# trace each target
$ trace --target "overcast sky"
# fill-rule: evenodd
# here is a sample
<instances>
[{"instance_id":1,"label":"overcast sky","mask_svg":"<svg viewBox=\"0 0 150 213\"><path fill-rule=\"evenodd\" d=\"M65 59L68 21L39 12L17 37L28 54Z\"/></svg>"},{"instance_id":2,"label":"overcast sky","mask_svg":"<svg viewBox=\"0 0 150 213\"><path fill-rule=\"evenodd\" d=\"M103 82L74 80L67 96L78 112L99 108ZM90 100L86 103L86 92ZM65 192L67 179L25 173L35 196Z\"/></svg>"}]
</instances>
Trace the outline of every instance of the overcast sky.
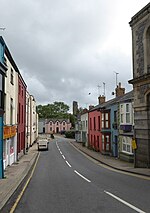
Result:
<instances>
[{"instance_id":1,"label":"overcast sky","mask_svg":"<svg viewBox=\"0 0 150 213\"><path fill-rule=\"evenodd\" d=\"M142 0L78 0L14 0L1 0L0 27L6 27L5 31L0 31L27 85L29 93L34 96L38 104L47 104L56 101L63 101L71 107L73 100L77 101L81 107L86 107L91 104L96 105L98 102L97 96L105 94L107 100L115 97L110 94L114 91L116 84L116 74L117 72L117 81L122 83L122 86L126 88L126 92L132 90L132 86L128 84L128 80L132 78L132 44L131 29L129 25L132 16L145 6L150 1ZM104 86L103 81L105 84L105 91Z\"/></svg>"}]
</instances>

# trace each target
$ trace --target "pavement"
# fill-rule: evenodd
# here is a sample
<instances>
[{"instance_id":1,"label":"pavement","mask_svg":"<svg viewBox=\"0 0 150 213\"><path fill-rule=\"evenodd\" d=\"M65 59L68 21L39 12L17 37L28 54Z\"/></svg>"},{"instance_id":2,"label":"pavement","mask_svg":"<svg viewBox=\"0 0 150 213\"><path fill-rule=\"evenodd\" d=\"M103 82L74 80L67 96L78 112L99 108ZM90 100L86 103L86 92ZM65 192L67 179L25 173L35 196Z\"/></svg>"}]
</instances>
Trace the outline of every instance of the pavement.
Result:
<instances>
[{"instance_id":1,"label":"pavement","mask_svg":"<svg viewBox=\"0 0 150 213\"><path fill-rule=\"evenodd\" d=\"M150 168L134 168L134 164L132 163L126 162L121 160L117 158L106 155L103 155L99 152L97 152L88 148L84 146L83 147L81 142L77 142L73 140L72 139L71 144L84 153L96 160L103 164L108 166L114 169L116 169L122 171L131 173L148 177L150 177Z\"/></svg>"},{"instance_id":2,"label":"pavement","mask_svg":"<svg viewBox=\"0 0 150 213\"><path fill-rule=\"evenodd\" d=\"M6 167L6 169L4 172L4 179L0 179L0 211L16 190L27 175L30 172L34 165L38 156L37 146L36 142L32 147L30 147L29 151L19 159L20 160L10 166Z\"/></svg>"},{"instance_id":3,"label":"pavement","mask_svg":"<svg viewBox=\"0 0 150 213\"><path fill-rule=\"evenodd\" d=\"M38 156L37 144L35 143L29 150L27 154L23 155L19 160L19 161L10 166L7 167L4 173L5 177L4 179L0 179L0 210L1 210L25 178L29 173L32 169L35 163ZM76 142L75 140L69 139L68 141L76 148L89 156L103 164L115 169L123 171L140 175L148 177L150 177L150 169L142 168L134 168L134 166L132 163L128 163L115 158L114 157L106 156L82 146L82 143Z\"/></svg>"}]
</instances>

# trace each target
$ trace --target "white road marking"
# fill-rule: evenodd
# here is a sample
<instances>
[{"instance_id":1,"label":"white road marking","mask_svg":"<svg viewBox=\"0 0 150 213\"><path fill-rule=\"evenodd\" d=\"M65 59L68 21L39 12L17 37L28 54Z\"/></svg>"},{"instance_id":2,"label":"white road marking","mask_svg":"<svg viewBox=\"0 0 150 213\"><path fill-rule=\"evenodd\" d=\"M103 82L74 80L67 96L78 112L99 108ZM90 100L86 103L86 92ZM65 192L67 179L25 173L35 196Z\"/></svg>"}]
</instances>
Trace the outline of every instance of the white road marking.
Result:
<instances>
[{"instance_id":1,"label":"white road marking","mask_svg":"<svg viewBox=\"0 0 150 213\"><path fill-rule=\"evenodd\" d=\"M60 151L61 156L62 154L62 152Z\"/></svg>"},{"instance_id":2,"label":"white road marking","mask_svg":"<svg viewBox=\"0 0 150 213\"><path fill-rule=\"evenodd\" d=\"M127 202L116 196L111 193L104 190L104 192L117 200L131 208L140 213L147 213L142 210L138 208Z\"/></svg>"},{"instance_id":3,"label":"white road marking","mask_svg":"<svg viewBox=\"0 0 150 213\"><path fill-rule=\"evenodd\" d=\"M75 170L74 171L75 173L88 182L92 182L90 180L86 178Z\"/></svg>"},{"instance_id":4,"label":"white road marking","mask_svg":"<svg viewBox=\"0 0 150 213\"><path fill-rule=\"evenodd\" d=\"M65 161L70 168L72 166L67 162L69 161Z\"/></svg>"},{"instance_id":5,"label":"white road marking","mask_svg":"<svg viewBox=\"0 0 150 213\"><path fill-rule=\"evenodd\" d=\"M63 159L65 159L65 157L66 156L62 155Z\"/></svg>"}]
</instances>

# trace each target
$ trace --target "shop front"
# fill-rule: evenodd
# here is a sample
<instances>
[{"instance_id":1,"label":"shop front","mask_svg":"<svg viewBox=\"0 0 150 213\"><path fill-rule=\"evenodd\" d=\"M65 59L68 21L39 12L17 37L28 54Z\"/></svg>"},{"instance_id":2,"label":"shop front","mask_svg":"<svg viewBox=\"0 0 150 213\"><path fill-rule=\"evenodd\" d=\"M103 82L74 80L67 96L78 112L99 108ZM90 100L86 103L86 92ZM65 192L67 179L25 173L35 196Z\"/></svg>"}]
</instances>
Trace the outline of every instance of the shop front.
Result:
<instances>
[{"instance_id":1,"label":"shop front","mask_svg":"<svg viewBox=\"0 0 150 213\"><path fill-rule=\"evenodd\" d=\"M4 137L3 146L3 154L4 170L8 165L12 165L15 161L16 163L16 155L17 139L16 130L16 126L4 126L4 134L3 139Z\"/></svg>"}]
</instances>

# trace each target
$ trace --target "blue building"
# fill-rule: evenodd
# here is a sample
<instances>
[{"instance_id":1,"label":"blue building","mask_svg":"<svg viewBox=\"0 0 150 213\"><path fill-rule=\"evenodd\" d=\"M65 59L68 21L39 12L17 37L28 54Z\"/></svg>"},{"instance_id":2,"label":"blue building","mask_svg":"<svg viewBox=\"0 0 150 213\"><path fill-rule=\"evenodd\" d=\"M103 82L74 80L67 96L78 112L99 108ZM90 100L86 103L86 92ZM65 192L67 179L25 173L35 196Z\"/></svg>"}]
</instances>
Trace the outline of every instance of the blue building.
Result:
<instances>
[{"instance_id":1,"label":"blue building","mask_svg":"<svg viewBox=\"0 0 150 213\"><path fill-rule=\"evenodd\" d=\"M4 64L4 53L5 43L2 37L0 37L0 179L4 177L3 159L3 122L4 106L4 79L6 72L7 69L5 65Z\"/></svg>"}]
</instances>

